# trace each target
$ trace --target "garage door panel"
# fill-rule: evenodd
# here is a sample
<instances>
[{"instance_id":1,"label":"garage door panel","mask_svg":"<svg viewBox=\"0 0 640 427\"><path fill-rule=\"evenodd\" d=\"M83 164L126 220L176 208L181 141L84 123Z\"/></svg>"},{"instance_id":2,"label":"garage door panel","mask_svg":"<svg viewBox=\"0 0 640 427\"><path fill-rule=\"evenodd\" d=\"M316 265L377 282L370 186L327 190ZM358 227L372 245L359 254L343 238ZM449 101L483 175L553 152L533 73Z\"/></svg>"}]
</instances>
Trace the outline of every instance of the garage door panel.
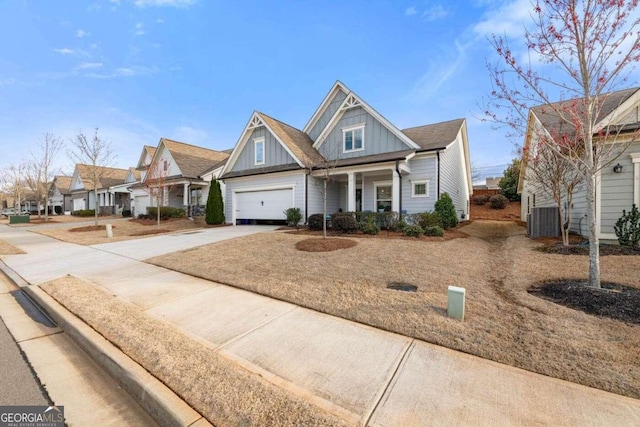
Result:
<instances>
[{"instance_id":1,"label":"garage door panel","mask_svg":"<svg viewBox=\"0 0 640 427\"><path fill-rule=\"evenodd\" d=\"M280 220L285 219L285 215L283 211L293 206L293 190L290 188L276 190L260 191L240 192L236 194L236 219L259 219Z\"/></svg>"}]
</instances>

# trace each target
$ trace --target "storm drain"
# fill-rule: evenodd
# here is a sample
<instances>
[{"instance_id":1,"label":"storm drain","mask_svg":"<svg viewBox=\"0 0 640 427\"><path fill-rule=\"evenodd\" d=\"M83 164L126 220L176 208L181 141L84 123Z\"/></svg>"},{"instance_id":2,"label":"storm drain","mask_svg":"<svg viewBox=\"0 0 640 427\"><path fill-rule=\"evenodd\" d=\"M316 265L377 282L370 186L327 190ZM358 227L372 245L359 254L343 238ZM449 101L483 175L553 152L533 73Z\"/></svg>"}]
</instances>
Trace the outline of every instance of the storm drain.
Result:
<instances>
[{"instance_id":1,"label":"storm drain","mask_svg":"<svg viewBox=\"0 0 640 427\"><path fill-rule=\"evenodd\" d=\"M417 286L410 284L397 282L393 282L388 284L387 289L397 290L401 291L410 292L416 292L418 288Z\"/></svg>"}]
</instances>

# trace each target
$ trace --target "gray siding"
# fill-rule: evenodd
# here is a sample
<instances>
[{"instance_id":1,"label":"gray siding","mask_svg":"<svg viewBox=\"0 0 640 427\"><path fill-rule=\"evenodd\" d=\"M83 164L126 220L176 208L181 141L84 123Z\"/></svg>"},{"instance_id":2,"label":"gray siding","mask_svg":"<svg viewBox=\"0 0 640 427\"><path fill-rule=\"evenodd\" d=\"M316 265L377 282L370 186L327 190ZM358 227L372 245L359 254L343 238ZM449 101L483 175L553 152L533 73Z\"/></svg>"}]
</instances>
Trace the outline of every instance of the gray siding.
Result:
<instances>
[{"instance_id":1,"label":"gray siding","mask_svg":"<svg viewBox=\"0 0 640 427\"><path fill-rule=\"evenodd\" d=\"M232 169L232 171L240 171L267 167L271 166L291 164L296 162L293 158L267 129L264 126L253 130L249 138ZM254 138L265 137L264 151L265 157L265 163L261 165L255 165Z\"/></svg>"},{"instance_id":2,"label":"gray siding","mask_svg":"<svg viewBox=\"0 0 640 427\"><path fill-rule=\"evenodd\" d=\"M310 215L324 212L323 211L323 184L321 179L309 177L308 182L308 214ZM337 212L340 207L346 210L340 203L340 187L341 183L335 182L329 182L327 189L327 213L330 214Z\"/></svg>"},{"instance_id":3,"label":"gray siding","mask_svg":"<svg viewBox=\"0 0 640 427\"><path fill-rule=\"evenodd\" d=\"M403 176L402 181L402 210L408 213L416 213L428 211L432 211L437 197L437 159L434 157L432 158L412 159L410 162L411 174ZM424 181L429 180L429 197L412 197L412 181Z\"/></svg>"},{"instance_id":4,"label":"gray siding","mask_svg":"<svg viewBox=\"0 0 640 427\"><path fill-rule=\"evenodd\" d=\"M640 142L628 148L626 152L613 162L613 164L620 163L623 167L622 173L617 174L613 172L613 165L607 167L602 171L601 178L601 233L606 234L614 234L614 226L617 220L621 217L623 209L629 211L633 205L634 199L634 167L628 153L635 153L640 152Z\"/></svg>"},{"instance_id":5,"label":"gray siding","mask_svg":"<svg viewBox=\"0 0 640 427\"><path fill-rule=\"evenodd\" d=\"M332 116L333 116L344 100L346 98L347 94L340 89L334 96L324 112L320 117L316 123L310 130L308 134L313 141L315 142L317 138L328 123Z\"/></svg>"},{"instance_id":6,"label":"gray siding","mask_svg":"<svg viewBox=\"0 0 640 427\"><path fill-rule=\"evenodd\" d=\"M294 199L295 197L294 207L300 208L301 212L305 217L305 175L303 172L298 174L290 174L276 173L260 175L254 177L229 179L225 180L225 221L232 224L233 212L234 208L232 205L233 197L233 192L237 190L254 188L259 189L263 187L289 186L294 185Z\"/></svg>"},{"instance_id":7,"label":"gray siding","mask_svg":"<svg viewBox=\"0 0 640 427\"><path fill-rule=\"evenodd\" d=\"M368 176L364 177L364 182L362 194L363 202L362 210L367 211L376 212L375 199L374 182L387 181L391 184L392 180L392 175L390 170L387 174L382 173L381 175L373 176Z\"/></svg>"},{"instance_id":8,"label":"gray siding","mask_svg":"<svg viewBox=\"0 0 640 427\"><path fill-rule=\"evenodd\" d=\"M459 133L456 141L445 150L440 156L441 166L440 164L441 194L447 192L451 197L459 217L459 219L464 212L465 218L468 218L468 209L469 195L466 189L465 177L466 173L465 165L463 159L463 146L461 134Z\"/></svg>"},{"instance_id":9,"label":"gray siding","mask_svg":"<svg viewBox=\"0 0 640 427\"><path fill-rule=\"evenodd\" d=\"M320 153L327 158L331 160L338 158L351 158L404 150L411 149L407 145L392 133L376 119L360 107L355 107L347 111L334 127L325 140L319 148ZM347 153L343 153L343 135L342 128L355 125L365 123L364 134L364 150Z\"/></svg>"}]
</instances>

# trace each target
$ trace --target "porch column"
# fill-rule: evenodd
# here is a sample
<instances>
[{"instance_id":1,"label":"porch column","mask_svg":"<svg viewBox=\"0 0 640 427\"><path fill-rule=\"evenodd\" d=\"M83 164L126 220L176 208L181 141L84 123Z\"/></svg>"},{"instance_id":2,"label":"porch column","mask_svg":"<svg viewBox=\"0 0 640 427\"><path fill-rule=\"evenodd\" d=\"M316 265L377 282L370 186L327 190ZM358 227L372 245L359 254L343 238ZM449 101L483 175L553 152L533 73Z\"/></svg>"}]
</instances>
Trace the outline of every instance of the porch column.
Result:
<instances>
[{"instance_id":1,"label":"porch column","mask_svg":"<svg viewBox=\"0 0 640 427\"><path fill-rule=\"evenodd\" d=\"M398 173L392 168L392 211L396 212L400 212L400 179Z\"/></svg>"},{"instance_id":2,"label":"porch column","mask_svg":"<svg viewBox=\"0 0 640 427\"><path fill-rule=\"evenodd\" d=\"M185 206L189 206L189 183L184 183L183 192L183 205Z\"/></svg>"},{"instance_id":3,"label":"porch column","mask_svg":"<svg viewBox=\"0 0 640 427\"><path fill-rule=\"evenodd\" d=\"M348 172L348 186L347 193L348 191L347 208L347 212L354 212L356 209L356 197L355 172Z\"/></svg>"}]
</instances>

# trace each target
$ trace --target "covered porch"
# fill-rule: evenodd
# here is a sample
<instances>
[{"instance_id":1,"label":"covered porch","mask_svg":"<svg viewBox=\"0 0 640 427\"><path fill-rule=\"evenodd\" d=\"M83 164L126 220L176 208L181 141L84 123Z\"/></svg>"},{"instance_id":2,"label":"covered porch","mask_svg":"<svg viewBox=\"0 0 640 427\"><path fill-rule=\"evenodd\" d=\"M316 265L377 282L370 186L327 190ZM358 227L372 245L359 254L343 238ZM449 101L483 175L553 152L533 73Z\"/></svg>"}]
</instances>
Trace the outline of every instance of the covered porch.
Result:
<instances>
[{"instance_id":1,"label":"covered porch","mask_svg":"<svg viewBox=\"0 0 640 427\"><path fill-rule=\"evenodd\" d=\"M153 187L149 188L150 197L150 206L155 207L156 205L157 195L156 191L160 191L160 205L165 206L184 209L185 213L187 217L204 216L205 212L206 199L209 186L208 182L201 180L190 180L183 179L170 182L164 183L158 187Z\"/></svg>"}]
</instances>

